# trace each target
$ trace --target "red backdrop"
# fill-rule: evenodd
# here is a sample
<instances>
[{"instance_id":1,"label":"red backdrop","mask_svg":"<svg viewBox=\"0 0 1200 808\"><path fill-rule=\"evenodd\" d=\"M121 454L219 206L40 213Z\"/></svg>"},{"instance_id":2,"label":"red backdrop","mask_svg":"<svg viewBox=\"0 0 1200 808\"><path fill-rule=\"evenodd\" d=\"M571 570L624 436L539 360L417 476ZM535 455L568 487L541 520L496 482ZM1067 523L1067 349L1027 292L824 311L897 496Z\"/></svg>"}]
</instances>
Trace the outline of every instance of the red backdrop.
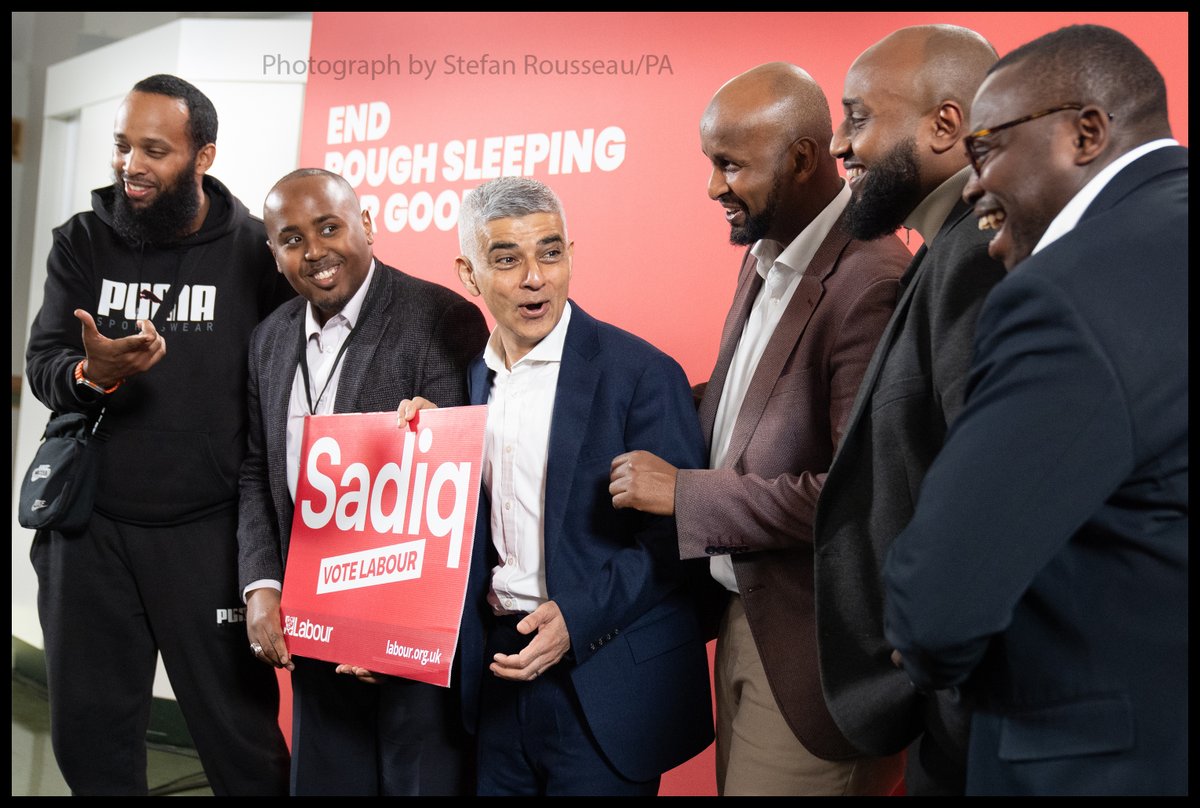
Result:
<instances>
[{"instance_id":1,"label":"red backdrop","mask_svg":"<svg viewBox=\"0 0 1200 808\"><path fill-rule=\"evenodd\" d=\"M902 25L934 23L962 24L986 36L1001 53L1063 25L1085 22L1111 26L1126 33L1146 51L1167 78L1172 127L1179 142L1188 143L1188 18L1185 12L912 13L721 13L315 13L309 63L287 66L308 71L300 165L332 168L349 177L376 218L376 252L383 260L417 276L458 289L452 261L459 252L454 227L460 194L488 177L517 172L551 184L564 202L575 255L572 296L592 314L641 335L680 361L694 383L705 379L715 359L719 335L734 285L741 249L730 245L722 210L705 195L709 167L699 148L698 118L715 90L729 78L764 61L790 61L806 69L825 89L836 125L844 73L861 51ZM715 794L711 749L663 778L663 794Z\"/></svg>"}]
</instances>

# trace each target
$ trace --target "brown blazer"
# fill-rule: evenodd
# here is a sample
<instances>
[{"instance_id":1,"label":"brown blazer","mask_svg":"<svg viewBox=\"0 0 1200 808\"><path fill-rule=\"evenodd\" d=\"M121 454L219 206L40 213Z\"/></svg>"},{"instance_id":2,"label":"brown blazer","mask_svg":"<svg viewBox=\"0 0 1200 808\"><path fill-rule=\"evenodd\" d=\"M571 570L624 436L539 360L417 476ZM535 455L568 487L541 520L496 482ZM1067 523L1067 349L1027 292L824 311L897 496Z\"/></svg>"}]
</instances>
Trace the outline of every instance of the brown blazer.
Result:
<instances>
[{"instance_id":1,"label":"brown blazer","mask_svg":"<svg viewBox=\"0 0 1200 808\"><path fill-rule=\"evenodd\" d=\"M727 455L720 469L679 471L676 488L676 514L681 558L701 558L721 553L733 553L734 569L751 630L778 706L795 735L811 753L828 760L862 756L839 732L825 705L818 669L813 589L813 519L818 496L870 358L896 304L899 280L912 256L895 235L868 242L851 239L842 216L817 250L758 364L736 420ZM706 439L711 446L714 421L732 357L761 283L754 257L747 252L740 271L735 296L723 330L717 363L701 400L699 415Z\"/></svg>"}]
</instances>

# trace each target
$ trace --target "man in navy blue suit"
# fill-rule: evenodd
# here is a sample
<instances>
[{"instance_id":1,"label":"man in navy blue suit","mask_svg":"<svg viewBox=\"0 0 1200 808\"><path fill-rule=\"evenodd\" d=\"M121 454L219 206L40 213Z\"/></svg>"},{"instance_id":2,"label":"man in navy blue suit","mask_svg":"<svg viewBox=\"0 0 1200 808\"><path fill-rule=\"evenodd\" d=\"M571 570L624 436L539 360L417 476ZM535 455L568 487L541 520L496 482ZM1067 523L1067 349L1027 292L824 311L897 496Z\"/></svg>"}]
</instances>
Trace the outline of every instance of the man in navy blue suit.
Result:
<instances>
[{"instance_id":1,"label":"man in navy blue suit","mask_svg":"<svg viewBox=\"0 0 1200 808\"><path fill-rule=\"evenodd\" d=\"M977 696L967 763L968 794L1186 794L1188 790L1188 153L1170 137L1164 80L1147 56L1122 34L1100 26L1073 26L1042 36L997 62L976 95L965 145L976 173L963 192L984 229L995 231L988 250L1010 270L985 302L978 326L966 404L922 487L914 519L893 544L884 571L887 587L887 635L917 688L963 685Z\"/></svg>"},{"instance_id":2,"label":"man in navy blue suit","mask_svg":"<svg viewBox=\"0 0 1200 808\"><path fill-rule=\"evenodd\" d=\"M470 403L488 405L481 503L462 628L459 663L466 725L478 734L479 792L486 795L656 795L661 774L701 752L714 738L706 646L684 583L672 518L614 509L608 491L611 459L634 448L646 448L682 467L696 467L704 461L704 445L687 378L676 362L641 339L592 318L568 298L573 252L559 199L547 186L526 178L499 178L474 189L460 210L458 274L469 295L481 296L497 324L483 353L469 368Z\"/></svg>"}]
</instances>

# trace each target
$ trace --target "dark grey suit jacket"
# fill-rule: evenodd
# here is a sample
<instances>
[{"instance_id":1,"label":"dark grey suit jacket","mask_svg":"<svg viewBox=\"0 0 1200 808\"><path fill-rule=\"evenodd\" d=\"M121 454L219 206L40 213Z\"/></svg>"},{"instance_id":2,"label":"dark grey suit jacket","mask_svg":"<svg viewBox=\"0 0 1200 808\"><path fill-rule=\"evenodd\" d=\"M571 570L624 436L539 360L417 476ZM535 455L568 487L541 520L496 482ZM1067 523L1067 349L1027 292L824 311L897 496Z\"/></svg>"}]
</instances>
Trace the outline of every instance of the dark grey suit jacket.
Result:
<instances>
[{"instance_id":1,"label":"dark grey suit jacket","mask_svg":"<svg viewBox=\"0 0 1200 808\"><path fill-rule=\"evenodd\" d=\"M420 395L441 407L465 405L467 401L466 369L471 358L481 350L489 334L479 307L443 286L408 276L376 260L376 267L352 340L345 354L337 389L335 413L392 411L402 399ZM248 452L241 469L238 536L240 588L260 578L282 581L294 509L286 478L286 431L288 403L300 356L300 337L307 300L297 298L281 306L255 329L251 339L249 362L249 411Z\"/></svg>"},{"instance_id":2,"label":"dark grey suit jacket","mask_svg":"<svg viewBox=\"0 0 1200 808\"><path fill-rule=\"evenodd\" d=\"M920 485L962 406L976 322L986 295L1004 275L1004 267L986 253L991 232L980 232L967 204L958 202L929 246L920 250L902 279L902 295L873 355L856 398L843 440L830 468L818 502L814 527L816 551L815 583L818 642L822 681L830 711L844 735L866 754L883 755L899 752L925 729L926 721L938 720L937 705L918 694L905 673L890 662L891 646L884 637L882 565L888 547L912 517ZM961 752L967 738L961 727L957 734Z\"/></svg>"}]
</instances>

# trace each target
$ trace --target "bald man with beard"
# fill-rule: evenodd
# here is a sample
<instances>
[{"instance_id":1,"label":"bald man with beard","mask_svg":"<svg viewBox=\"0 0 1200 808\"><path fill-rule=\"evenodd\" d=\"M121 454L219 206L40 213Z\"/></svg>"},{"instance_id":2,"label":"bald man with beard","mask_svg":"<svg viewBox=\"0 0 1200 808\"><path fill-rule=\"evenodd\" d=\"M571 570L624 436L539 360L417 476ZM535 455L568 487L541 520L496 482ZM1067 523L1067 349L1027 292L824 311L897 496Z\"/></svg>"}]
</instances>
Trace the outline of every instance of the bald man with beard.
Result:
<instances>
[{"instance_id":1,"label":"bald man with beard","mask_svg":"<svg viewBox=\"0 0 1200 808\"><path fill-rule=\"evenodd\" d=\"M721 795L888 795L900 780L900 759L866 757L841 734L826 708L818 672L813 591L812 524L817 498L869 358L894 308L899 278L911 255L894 235L869 242L853 239L846 224L850 191L827 148L833 131L826 97L810 76L795 65L770 62L735 77L718 90L700 119L701 146L712 165L707 194L722 206L733 244L746 246L713 373L703 392L699 413L709 449L709 468L679 470L652 454L637 450L614 458L611 489L614 505L676 516L680 557L709 565L713 612L720 613L715 670L717 697L717 782Z\"/></svg>"},{"instance_id":2,"label":"bald man with beard","mask_svg":"<svg viewBox=\"0 0 1200 808\"><path fill-rule=\"evenodd\" d=\"M819 498L816 521L816 608L822 678L831 713L845 736L865 754L888 755L909 747L905 781L908 795L962 794L969 712L957 689L920 693L891 661L892 649L884 637L882 563L891 541L911 520L922 481L963 404L975 326L986 295L1005 274L1001 263L988 255L988 233L980 231L962 194L971 172L963 144L973 97L997 56L991 45L977 33L954 25L928 25L900 29L867 49L853 63L844 81L843 120L831 140L830 153L843 161L853 194L847 211L848 227L859 239L890 238L899 226L917 230L924 242L901 280L901 296L863 380L842 441Z\"/></svg>"}]
</instances>

